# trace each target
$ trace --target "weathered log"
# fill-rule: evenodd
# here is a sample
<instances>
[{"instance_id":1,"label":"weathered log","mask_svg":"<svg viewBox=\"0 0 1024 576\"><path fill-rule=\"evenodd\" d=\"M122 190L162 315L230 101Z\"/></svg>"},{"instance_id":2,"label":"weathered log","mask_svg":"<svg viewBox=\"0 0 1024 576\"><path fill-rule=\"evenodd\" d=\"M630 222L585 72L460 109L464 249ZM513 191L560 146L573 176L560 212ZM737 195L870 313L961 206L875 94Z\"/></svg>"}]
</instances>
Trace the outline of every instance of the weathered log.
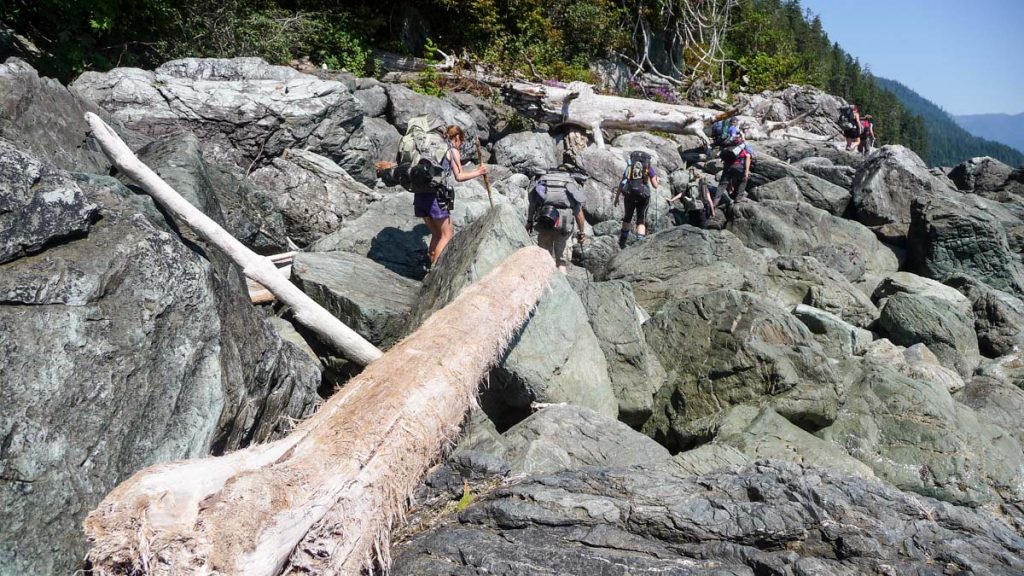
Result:
<instances>
[{"instance_id":1,"label":"weathered log","mask_svg":"<svg viewBox=\"0 0 1024 576\"><path fill-rule=\"evenodd\" d=\"M455 435L480 383L544 293L555 270L553 259L537 246L520 249L480 281L465 289L452 303L433 315L416 331L369 366L284 439L221 457L157 465L135 474L111 492L85 520L85 532L92 546L88 556L97 575L210 573L253 576L278 574L285 568L319 574L357 574L373 559L387 567L389 531L402 514L404 501Z\"/></svg>"},{"instance_id":2,"label":"weathered log","mask_svg":"<svg viewBox=\"0 0 1024 576\"><path fill-rule=\"evenodd\" d=\"M221 250L242 268L243 274L265 287L279 300L292 308L296 320L311 330L345 357L361 365L366 365L380 357L381 351L320 306L280 273L272 261L251 251L215 222L189 203L138 158L109 126L94 113L86 113L85 117L91 128L93 136L114 166L135 182L176 218L181 220L207 241Z\"/></svg>"},{"instance_id":3,"label":"weathered log","mask_svg":"<svg viewBox=\"0 0 1024 576\"><path fill-rule=\"evenodd\" d=\"M632 130L656 130L671 133L697 136L708 146L710 142L703 129L721 115L721 111L685 105L679 105L615 96L595 94L591 85L576 81L564 88L524 82L511 82L503 86L502 93L506 103L533 119L553 124L568 124L591 130L595 141L599 147L605 147L601 128Z\"/></svg>"}]
</instances>

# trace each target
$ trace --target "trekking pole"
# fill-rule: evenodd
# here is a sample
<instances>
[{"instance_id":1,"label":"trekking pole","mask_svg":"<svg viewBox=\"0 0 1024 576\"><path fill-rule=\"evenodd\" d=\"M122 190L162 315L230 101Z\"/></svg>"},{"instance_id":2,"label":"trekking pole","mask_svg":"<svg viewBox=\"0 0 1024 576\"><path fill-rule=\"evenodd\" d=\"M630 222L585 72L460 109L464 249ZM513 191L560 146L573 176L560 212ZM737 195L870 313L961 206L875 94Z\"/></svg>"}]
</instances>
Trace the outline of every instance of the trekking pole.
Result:
<instances>
[{"instance_id":1,"label":"trekking pole","mask_svg":"<svg viewBox=\"0 0 1024 576\"><path fill-rule=\"evenodd\" d=\"M488 196L490 207L493 208L494 206L491 188L489 182L488 176L486 173L482 176ZM476 139L476 148L478 156L478 159L481 165L483 164L483 160L481 151L480 140L478 136Z\"/></svg>"}]
</instances>

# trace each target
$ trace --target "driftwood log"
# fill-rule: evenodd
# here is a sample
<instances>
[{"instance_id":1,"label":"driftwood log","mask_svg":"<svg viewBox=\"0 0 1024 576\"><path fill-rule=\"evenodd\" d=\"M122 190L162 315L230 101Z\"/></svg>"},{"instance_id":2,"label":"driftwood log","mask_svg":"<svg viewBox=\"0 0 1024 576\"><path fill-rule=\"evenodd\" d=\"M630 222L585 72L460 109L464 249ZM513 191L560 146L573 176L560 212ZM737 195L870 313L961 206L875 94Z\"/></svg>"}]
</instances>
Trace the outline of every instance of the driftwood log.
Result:
<instances>
[{"instance_id":1,"label":"driftwood log","mask_svg":"<svg viewBox=\"0 0 1024 576\"><path fill-rule=\"evenodd\" d=\"M243 274L264 287L280 301L292 308L296 320L311 330L328 345L350 360L364 366L381 356L381 351L320 306L279 272L273 261L251 251L214 221L188 202L146 165L141 162L110 126L93 113L86 113L86 119L97 142L115 167L138 184L174 217L185 223L208 242L221 250L242 268Z\"/></svg>"},{"instance_id":2,"label":"driftwood log","mask_svg":"<svg viewBox=\"0 0 1024 576\"><path fill-rule=\"evenodd\" d=\"M139 472L114 489L84 521L86 535L91 545L89 560L98 575L157 574L210 574L268 576L283 572L356 575L373 560L387 568L389 530L401 517L405 500L456 434L481 382L544 293L555 270L552 258L535 246L520 249L480 281L466 288L452 303L433 315L415 332L370 365L286 438L221 457L157 465Z\"/></svg>"},{"instance_id":3,"label":"driftwood log","mask_svg":"<svg viewBox=\"0 0 1024 576\"><path fill-rule=\"evenodd\" d=\"M704 131L704 127L719 119L726 118L737 112L723 112L711 109L685 105L678 105L617 96L595 94L591 85L580 82L574 82L565 87L560 87L524 82L510 82L501 87L505 102L527 116L553 125L568 124L592 131L594 140L600 148L605 146L601 128L620 129L634 131L655 130L671 133L698 136L707 146L710 142Z\"/></svg>"}]
</instances>

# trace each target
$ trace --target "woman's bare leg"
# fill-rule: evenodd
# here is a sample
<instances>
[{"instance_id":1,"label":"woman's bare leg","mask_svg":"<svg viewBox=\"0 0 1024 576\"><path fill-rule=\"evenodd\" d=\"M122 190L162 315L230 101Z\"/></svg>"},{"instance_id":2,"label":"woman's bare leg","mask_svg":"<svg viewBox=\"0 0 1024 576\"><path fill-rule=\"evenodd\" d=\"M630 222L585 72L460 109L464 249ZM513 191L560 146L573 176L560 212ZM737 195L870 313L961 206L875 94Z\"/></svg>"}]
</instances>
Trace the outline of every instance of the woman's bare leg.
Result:
<instances>
[{"instance_id":1,"label":"woman's bare leg","mask_svg":"<svg viewBox=\"0 0 1024 576\"><path fill-rule=\"evenodd\" d=\"M423 219L431 233L431 237L428 249L428 257L432 265L436 260L437 246L441 236L441 231L436 221L429 217L424 217Z\"/></svg>"},{"instance_id":2,"label":"woman's bare leg","mask_svg":"<svg viewBox=\"0 0 1024 576\"><path fill-rule=\"evenodd\" d=\"M447 245L453 236L453 230L450 218L445 218L434 223L439 228L439 235L434 252L434 256L432 260L432 264L436 262L444 251Z\"/></svg>"}]
</instances>

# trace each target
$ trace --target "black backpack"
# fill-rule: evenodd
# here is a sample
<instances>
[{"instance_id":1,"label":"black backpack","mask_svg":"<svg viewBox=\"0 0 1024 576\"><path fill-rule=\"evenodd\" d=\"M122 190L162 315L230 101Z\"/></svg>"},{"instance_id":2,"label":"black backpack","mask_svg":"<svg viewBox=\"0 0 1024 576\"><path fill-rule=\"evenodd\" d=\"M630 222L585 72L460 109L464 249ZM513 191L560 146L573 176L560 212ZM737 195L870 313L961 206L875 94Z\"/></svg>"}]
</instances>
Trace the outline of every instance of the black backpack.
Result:
<instances>
[{"instance_id":1,"label":"black backpack","mask_svg":"<svg viewBox=\"0 0 1024 576\"><path fill-rule=\"evenodd\" d=\"M449 181L452 171L448 153L451 149L449 145L448 149L440 160L426 156L422 156L419 161L409 166L408 171L408 188L411 192L419 194L428 193L436 194L438 198L438 204L443 209L451 211L454 207L454 190Z\"/></svg>"},{"instance_id":2,"label":"black backpack","mask_svg":"<svg viewBox=\"0 0 1024 576\"><path fill-rule=\"evenodd\" d=\"M574 198L578 198L580 193L577 180L570 173L558 171L540 175L533 186L533 191L542 203L534 216L537 228L543 230L558 230L564 235L571 234L575 226L575 220L572 208Z\"/></svg>"},{"instance_id":3,"label":"black backpack","mask_svg":"<svg viewBox=\"0 0 1024 576\"><path fill-rule=\"evenodd\" d=\"M841 112L841 117L840 126L845 131L850 131L854 129L859 129L854 112L853 107L846 107Z\"/></svg>"},{"instance_id":4,"label":"black backpack","mask_svg":"<svg viewBox=\"0 0 1024 576\"><path fill-rule=\"evenodd\" d=\"M638 150L630 154L623 180L625 181L624 192L628 194L641 195L645 195L649 194L649 189L647 183L649 176L652 159L651 155L643 151Z\"/></svg>"}]
</instances>

